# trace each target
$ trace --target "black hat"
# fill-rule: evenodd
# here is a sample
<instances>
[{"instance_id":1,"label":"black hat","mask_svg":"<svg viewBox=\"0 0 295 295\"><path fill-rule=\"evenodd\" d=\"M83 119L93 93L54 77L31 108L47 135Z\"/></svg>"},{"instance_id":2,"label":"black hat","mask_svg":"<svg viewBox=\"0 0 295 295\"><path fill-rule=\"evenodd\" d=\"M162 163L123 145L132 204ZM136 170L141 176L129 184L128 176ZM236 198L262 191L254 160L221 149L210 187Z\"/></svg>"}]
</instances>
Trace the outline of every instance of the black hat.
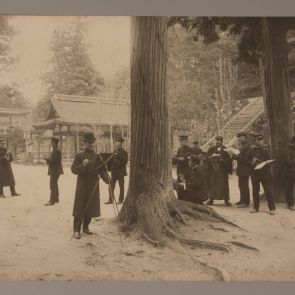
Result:
<instances>
[{"instance_id":1,"label":"black hat","mask_svg":"<svg viewBox=\"0 0 295 295\"><path fill-rule=\"evenodd\" d=\"M215 140L222 141L223 141L223 136L218 135L218 136L215 137Z\"/></svg>"},{"instance_id":2,"label":"black hat","mask_svg":"<svg viewBox=\"0 0 295 295\"><path fill-rule=\"evenodd\" d=\"M240 137L247 137L247 133L245 132L239 132L239 134L238 132L236 136L239 138Z\"/></svg>"},{"instance_id":3,"label":"black hat","mask_svg":"<svg viewBox=\"0 0 295 295\"><path fill-rule=\"evenodd\" d=\"M196 139L191 143L195 144L199 144L199 141L200 140Z\"/></svg>"},{"instance_id":4,"label":"black hat","mask_svg":"<svg viewBox=\"0 0 295 295\"><path fill-rule=\"evenodd\" d=\"M120 136L116 138L115 141L123 143L125 141L123 137Z\"/></svg>"},{"instance_id":5,"label":"black hat","mask_svg":"<svg viewBox=\"0 0 295 295\"><path fill-rule=\"evenodd\" d=\"M179 135L179 138L180 140L183 139L187 140L188 136L186 135Z\"/></svg>"},{"instance_id":6,"label":"black hat","mask_svg":"<svg viewBox=\"0 0 295 295\"><path fill-rule=\"evenodd\" d=\"M83 141L85 141L89 143L91 143L95 142L96 138L95 138L93 133L91 132L88 132L84 133L83 137Z\"/></svg>"},{"instance_id":7,"label":"black hat","mask_svg":"<svg viewBox=\"0 0 295 295\"><path fill-rule=\"evenodd\" d=\"M59 142L59 139L55 137L51 137L51 141L57 143Z\"/></svg>"}]
</instances>

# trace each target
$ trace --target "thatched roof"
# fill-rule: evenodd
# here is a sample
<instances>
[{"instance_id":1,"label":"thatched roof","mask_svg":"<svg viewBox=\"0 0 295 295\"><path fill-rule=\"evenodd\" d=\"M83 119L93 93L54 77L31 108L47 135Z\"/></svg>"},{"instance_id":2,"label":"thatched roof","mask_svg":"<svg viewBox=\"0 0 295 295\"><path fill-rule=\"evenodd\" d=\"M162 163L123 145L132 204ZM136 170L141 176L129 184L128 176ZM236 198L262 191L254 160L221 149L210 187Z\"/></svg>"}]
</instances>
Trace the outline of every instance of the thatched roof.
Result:
<instances>
[{"instance_id":1,"label":"thatched roof","mask_svg":"<svg viewBox=\"0 0 295 295\"><path fill-rule=\"evenodd\" d=\"M103 98L81 96L59 95L55 95L51 100L50 110L46 120L33 125L36 128L53 128L56 124L65 126L78 125L128 125L129 111L129 106L126 101L118 100L111 100Z\"/></svg>"}]
</instances>

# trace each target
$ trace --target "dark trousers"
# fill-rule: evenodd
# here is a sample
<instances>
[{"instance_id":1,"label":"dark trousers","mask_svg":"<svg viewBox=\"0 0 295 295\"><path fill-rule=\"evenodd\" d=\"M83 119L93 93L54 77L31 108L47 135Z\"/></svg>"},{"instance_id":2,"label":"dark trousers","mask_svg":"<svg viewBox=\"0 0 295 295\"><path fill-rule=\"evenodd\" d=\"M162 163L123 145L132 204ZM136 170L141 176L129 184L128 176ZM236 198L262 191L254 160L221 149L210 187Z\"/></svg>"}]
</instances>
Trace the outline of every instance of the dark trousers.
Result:
<instances>
[{"instance_id":1,"label":"dark trousers","mask_svg":"<svg viewBox=\"0 0 295 295\"><path fill-rule=\"evenodd\" d=\"M240 202L244 204L249 205L250 203L250 198L249 181L249 176L239 176L238 178L238 182L240 193Z\"/></svg>"},{"instance_id":2,"label":"dark trousers","mask_svg":"<svg viewBox=\"0 0 295 295\"><path fill-rule=\"evenodd\" d=\"M112 197L113 195L114 197L114 192L116 183L118 180L120 190L119 199L119 201L123 202L124 198L124 176L120 177L119 177L113 175L111 176L110 185L110 189L112 193L112 195L110 193L109 198L110 203L112 201Z\"/></svg>"},{"instance_id":3,"label":"dark trousers","mask_svg":"<svg viewBox=\"0 0 295 295\"><path fill-rule=\"evenodd\" d=\"M287 178L286 187L286 199L288 207L293 207L294 205L294 189L295 179L289 178Z\"/></svg>"},{"instance_id":4,"label":"dark trousers","mask_svg":"<svg viewBox=\"0 0 295 295\"><path fill-rule=\"evenodd\" d=\"M270 182L269 178L255 178L251 177L252 182L253 194L253 201L254 205L253 207L258 210L259 210L260 196L259 198L260 184L261 183L265 192L266 197L268 204L270 210L275 210L275 205L274 200L273 193L271 189Z\"/></svg>"},{"instance_id":5,"label":"dark trousers","mask_svg":"<svg viewBox=\"0 0 295 295\"><path fill-rule=\"evenodd\" d=\"M59 200L59 192L58 183L59 175L50 175L50 192L51 190L50 197L50 202L58 202Z\"/></svg>"},{"instance_id":6,"label":"dark trousers","mask_svg":"<svg viewBox=\"0 0 295 295\"><path fill-rule=\"evenodd\" d=\"M16 193L15 188L15 187L13 184L11 187L10 185L10 190L12 195L14 195ZM4 186L0 186L0 195L3 195L4 194L3 187Z\"/></svg>"},{"instance_id":7,"label":"dark trousers","mask_svg":"<svg viewBox=\"0 0 295 295\"><path fill-rule=\"evenodd\" d=\"M88 229L88 227L91 222L91 218L87 217L82 218L80 217L74 217L73 228L74 232L79 232L81 231L81 227L83 223L83 229Z\"/></svg>"}]
</instances>

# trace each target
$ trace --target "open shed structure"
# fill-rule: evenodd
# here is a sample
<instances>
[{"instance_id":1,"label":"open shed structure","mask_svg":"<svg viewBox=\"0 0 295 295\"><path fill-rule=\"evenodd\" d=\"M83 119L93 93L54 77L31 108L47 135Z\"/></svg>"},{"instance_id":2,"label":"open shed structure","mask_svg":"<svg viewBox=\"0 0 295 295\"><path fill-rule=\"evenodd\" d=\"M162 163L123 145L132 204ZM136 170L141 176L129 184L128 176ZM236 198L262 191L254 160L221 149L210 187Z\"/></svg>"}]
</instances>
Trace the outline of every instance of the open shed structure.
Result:
<instances>
[{"instance_id":1,"label":"open shed structure","mask_svg":"<svg viewBox=\"0 0 295 295\"><path fill-rule=\"evenodd\" d=\"M36 157L40 159L41 155L50 151L50 136L58 136L60 139L60 146L64 159L73 159L75 154L81 150L81 137L85 131L93 131L97 139L96 144L96 148L98 152L108 153L113 151L113 139L119 135L126 138L125 144L128 151L129 149L129 103L124 100L108 99L95 97L64 95L57 94L50 100L50 109L46 120L33 125L35 132L35 137L33 150Z\"/></svg>"}]
</instances>

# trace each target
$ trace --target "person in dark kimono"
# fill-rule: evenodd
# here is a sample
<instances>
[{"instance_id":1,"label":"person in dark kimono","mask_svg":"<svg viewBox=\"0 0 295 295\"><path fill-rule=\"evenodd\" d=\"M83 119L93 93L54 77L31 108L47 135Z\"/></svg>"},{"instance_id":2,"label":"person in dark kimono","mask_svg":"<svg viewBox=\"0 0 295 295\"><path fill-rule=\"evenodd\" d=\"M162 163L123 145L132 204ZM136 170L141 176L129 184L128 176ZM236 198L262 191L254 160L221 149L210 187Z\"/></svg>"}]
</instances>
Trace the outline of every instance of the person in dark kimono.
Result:
<instances>
[{"instance_id":1,"label":"person in dark kimono","mask_svg":"<svg viewBox=\"0 0 295 295\"><path fill-rule=\"evenodd\" d=\"M209 199L206 205L213 205L214 200L224 200L226 206L231 206L229 193L229 182L228 175L232 173L232 160L228 153L223 150L226 148L223 144L223 136L216 136L215 138L216 142L215 146L209 148L208 153L209 158L210 156L210 184Z\"/></svg>"},{"instance_id":2,"label":"person in dark kimono","mask_svg":"<svg viewBox=\"0 0 295 295\"><path fill-rule=\"evenodd\" d=\"M52 139L51 137L52 150L50 158L43 157L46 162L48 165L48 174L50 177L50 200L44 205L47 206L54 205L54 204L59 202L59 191L58 184L59 176L63 174L62 159L61 151L59 150L58 145L59 139L53 137Z\"/></svg>"},{"instance_id":3,"label":"person in dark kimono","mask_svg":"<svg viewBox=\"0 0 295 295\"><path fill-rule=\"evenodd\" d=\"M259 164L269 159L269 152L264 146L263 140L264 136L261 134L255 134L255 147L251 150L250 157L252 165L251 179L252 181L253 207L250 213L257 213L259 210L260 196L259 198L260 184L262 184L266 197L271 215L275 215L275 206L273 193L271 187L271 183L270 166L266 164L263 168L255 170L254 168Z\"/></svg>"},{"instance_id":4,"label":"person in dark kimono","mask_svg":"<svg viewBox=\"0 0 295 295\"><path fill-rule=\"evenodd\" d=\"M192 149L188 146L187 141L187 136L185 135L180 135L179 138L180 143L180 147L177 151L177 152L176 156L172 158L172 162L175 166L176 164L177 174L177 182L180 183L190 182L190 175L189 158L191 154ZM184 198L182 189L178 189L180 190L177 190L177 195L180 200Z\"/></svg>"},{"instance_id":5,"label":"person in dark kimono","mask_svg":"<svg viewBox=\"0 0 295 295\"><path fill-rule=\"evenodd\" d=\"M74 238L79 239L81 238L80 231L83 224L83 232L87 234L93 234L89 229L89 225L93 217L100 217L100 203L99 180L99 175L105 183L110 184L110 179L104 163L99 154L95 154L94 147L95 138L92 132L84 133L83 142L85 146L85 150L77 154L71 167L71 170L73 174L77 175L77 180L74 205L73 210L74 222L73 226L74 230Z\"/></svg>"},{"instance_id":6,"label":"person in dark kimono","mask_svg":"<svg viewBox=\"0 0 295 295\"><path fill-rule=\"evenodd\" d=\"M287 178L286 189L286 199L288 208L293 211L295 210L294 201L294 194L295 174L295 137L293 136L291 140L291 142L289 142L287 151L286 156L286 163L287 169L286 174Z\"/></svg>"},{"instance_id":7,"label":"person in dark kimono","mask_svg":"<svg viewBox=\"0 0 295 295\"><path fill-rule=\"evenodd\" d=\"M0 145L0 197L5 198L4 194L3 187L10 186L11 196L19 196L21 195L17 193L15 189L15 181L11 165L12 160L13 162L13 157L11 153L7 151L4 140L1 140Z\"/></svg>"},{"instance_id":8,"label":"person in dark kimono","mask_svg":"<svg viewBox=\"0 0 295 295\"><path fill-rule=\"evenodd\" d=\"M249 179L252 171L252 167L251 162L250 153L252 149L249 142L248 141L248 137L246 133L245 132L241 132L237 134L237 137L239 141L239 151L240 151L239 155L238 155L234 157L237 161L237 168L236 172L238 177L238 182L240 193L240 199L238 203L237 201L238 208L242 208L249 207L250 203L250 198Z\"/></svg>"},{"instance_id":9,"label":"person in dark kimono","mask_svg":"<svg viewBox=\"0 0 295 295\"><path fill-rule=\"evenodd\" d=\"M128 154L124 148L123 147L124 138L120 137L119 136L116 140L116 149L113 154L114 155L110 162L111 179L110 184L110 189L109 200L104 204L111 204L113 201L115 186L117 181L118 181L120 190L119 199L119 200L118 204L122 204L124 200L124 177L127 176L127 171L126 167L128 160Z\"/></svg>"}]
</instances>

